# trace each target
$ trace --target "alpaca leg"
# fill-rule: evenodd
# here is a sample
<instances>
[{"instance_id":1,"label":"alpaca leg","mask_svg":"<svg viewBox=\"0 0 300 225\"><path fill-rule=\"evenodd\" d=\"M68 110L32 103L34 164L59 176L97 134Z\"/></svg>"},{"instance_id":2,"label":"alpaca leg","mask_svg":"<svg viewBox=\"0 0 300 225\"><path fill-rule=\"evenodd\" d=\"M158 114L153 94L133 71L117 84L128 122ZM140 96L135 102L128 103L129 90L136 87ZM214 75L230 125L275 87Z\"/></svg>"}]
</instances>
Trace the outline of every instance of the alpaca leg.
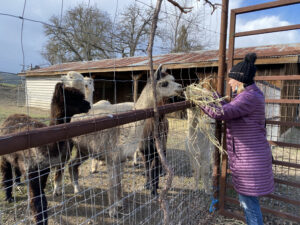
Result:
<instances>
[{"instance_id":1,"label":"alpaca leg","mask_svg":"<svg viewBox=\"0 0 300 225\"><path fill-rule=\"evenodd\" d=\"M151 183L150 176L150 166L151 164L150 159L150 155L147 151L145 155L144 151L141 155L142 155L142 157L145 167L145 173L146 179L145 188L149 190L150 188L150 181Z\"/></svg>"},{"instance_id":2,"label":"alpaca leg","mask_svg":"<svg viewBox=\"0 0 300 225\"><path fill-rule=\"evenodd\" d=\"M160 171L159 164L159 159L157 153L154 158L152 158L151 166L150 171L151 171L150 173L151 189L151 193L153 196L157 196L158 195L157 191L159 182L159 169Z\"/></svg>"},{"instance_id":3,"label":"alpaca leg","mask_svg":"<svg viewBox=\"0 0 300 225\"><path fill-rule=\"evenodd\" d=\"M60 158L61 162L60 165L56 166L55 168L54 187L53 195L56 196L62 195L63 191L62 181L63 179L65 167L70 158L72 151L74 145L72 141L69 140L66 145L66 146L59 148L63 150L60 153Z\"/></svg>"},{"instance_id":4,"label":"alpaca leg","mask_svg":"<svg viewBox=\"0 0 300 225\"><path fill-rule=\"evenodd\" d=\"M79 166L89 157L86 157L86 153L82 152L79 152L77 149L76 156L73 160L70 161L69 166L69 170L70 178L73 184L74 188L74 193L76 194L80 192L80 188L78 180L79 170Z\"/></svg>"},{"instance_id":5,"label":"alpaca leg","mask_svg":"<svg viewBox=\"0 0 300 225\"><path fill-rule=\"evenodd\" d=\"M56 172L55 170L54 184L54 188L53 195L56 196L62 195L62 180L64 172L65 164L63 166L59 166L55 168Z\"/></svg>"},{"instance_id":6,"label":"alpaca leg","mask_svg":"<svg viewBox=\"0 0 300 225\"><path fill-rule=\"evenodd\" d=\"M158 165L159 171L158 169L159 173L159 176L163 176L162 177L166 175L166 173L163 168L159 155L158 156ZM163 152L163 153L166 158L166 147L164 147Z\"/></svg>"},{"instance_id":7,"label":"alpaca leg","mask_svg":"<svg viewBox=\"0 0 300 225\"><path fill-rule=\"evenodd\" d=\"M133 164L134 166L138 166L139 164L138 165L138 160L139 150L137 149L134 154Z\"/></svg>"},{"instance_id":8,"label":"alpaca leg","mask_svg":"<svg viewBox=\"0 0 300 225\"><path fill-rule=\"evenodd\" d=\"M118 182L120 174L118 174L118 166L115 166L119 163L113 162L110 160L108 161L107 162L107 168L109 176L109 190L108 192L109 204L111 207L109 210L109 216L112 217L116 216L118 212L117 209L118 205L116 204L114 204L118 202L118 184L119 186Z\"/></svg>"},{"instance_id":9,"label":"alpaca leg","mask_svg":"<svg viewBox=\"0 0 300 225\"><path fill-rule=\"evenodd\" d=\"M4 159L2 157L1 164L1 172L3 176L2 179L2 185L5 190L6 194L6 196L5 200L9 202L9 203L13 201L12 192L13 184L13 180L12 167L10 163Z\"/></svg>"},{"instance_id":10,"label":"alpaca leg","mask_svg":"<svg viewBox=\"0 0 300 225\"><path fill-rule=\"evenodd\" d=\"M44 191L49 173L50 173L50 168L42 170L40 173L38 171L29 173L29 183L30 199L30 203L31 209L34 215L35 220L37 225L47 225L48 223L47 204L47 200Z\"/></svg>"},{"instance_id":11,"label":"alpaca leg","mask_svg":"<svg viewBox=\"0 0 300 225\"><path fill-rule=\"evenodd\" d=\"M72 159L69 165L69 170L70 178L73 184L74 189L74 193L76 194L80 192L80 188L78 180L79 167L81 164L82 163L81 160L75 159L73 161Z\"/></svg>"},{"instance_id":12,"label":"alpaca leg","mask_svg":"<svg viewBox=\"0 0 300 225\"><path fill-rule=\"evenodd\" d=\"M97 173L98 169L98 162L99 164L98 160L94 159L92 159L91 169L91 173Z\"/></svg>"},{"instance_id":13,"label":"alpaca leg","mask_svg":"<svg viewBox=\"0 0 300 225\"><path fill-rule=\"evenodd\" d=\"M118 207L123 207L122 194L122 168L123 164L122 163L119 163L116 167L116 175L117 181L116 179L117 189L117 197L116 202L118 203L116 203ZM121 160L119 161L121 162Z\"/></svg>"},{"instance_id":14,"label":"alpaca leg","mask_svg":"<svg viewBox=\"0 0 300 225\"><path fill-rule=\"evenodd\" d=\"M17 167L14 168L15 176L15 182L17 185L21 185L21 177L22 175L20 169Z\"/></svg>"}]
</instances>

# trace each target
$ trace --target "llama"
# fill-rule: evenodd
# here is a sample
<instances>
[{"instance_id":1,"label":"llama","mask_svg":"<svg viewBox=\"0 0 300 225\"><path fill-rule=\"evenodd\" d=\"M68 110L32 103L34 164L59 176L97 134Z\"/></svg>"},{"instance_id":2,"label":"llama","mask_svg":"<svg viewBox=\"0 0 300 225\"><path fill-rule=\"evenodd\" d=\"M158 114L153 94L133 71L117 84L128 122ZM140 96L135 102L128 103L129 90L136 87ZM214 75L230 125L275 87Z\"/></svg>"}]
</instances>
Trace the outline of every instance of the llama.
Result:
<instances>
[{"instance_id":1,"label":"llama","mask_svg":"<svg viewBox=\"0 0 300 225\"><path fill-rule=\"evenodd\" d=\"M18 168L21 173L22 174L27 176L29 181L30 205L37 225L44 225L48 224L47 205L47 201L44 190L46 186L47 178L50 171L50 167L60 165L70 158L68 148L70 143L67 141L61 141L59 142L32 148L1 156L1 171L3 175L2 184L6 191L6 199L9 203L13 201L12 192L12 186L13 182L12 177L12 167ZM57 83L53 95L51 105L51 115L50 126L70 122L72 116L75 114L87 112L90 108L89 103L84 99L84 95L78 90L74 88L63 87L63 83ZM36 120L24 114L15 114L8 117L3 123L1 127L1 135L5 135L33 129L46 127L47 125Z\"/></svg>"},{"instance_id":2,"label":"llama","mask_svg":"<svg viewBox=\"0 0 300 225\"><path fill-rule=\"evenodd\" d=\"M158 196L157 190L159 186L159 177L162 173L162 167L158 153L156 148L154 136L154 118L150 118L145 121L145 123L142 137L142 141L139 144L138 150L141 154L145 168L146 181L145 188L151 190L151 195ZM168 135L169 124L167 119L165 115L160 115L159 120L158 133L159 131L159 137L162 143L162 150L166 156L167 135Z\"/></svg>"},{"instance_id":3,"label":"llama","mask_svg":"<svg viewBox=\"0 0 300 225\"><path fill-rule=\"evenodd\" d=\"M128 157L132 156L139 144L144 128L145 120L134 123L128 124L120 127L116 127L101 131L73 138L74 143L77 148L76 157L69 163L69 173L74 186L74 192L77 193L80 191L78 181L78 166L89 157L100 159L106 161L109 180L109 190L108 194L110 207L109 212L109 216L115 216L117 212L117 206L122 206L121 199L121 163ZM159 103L165 98L177 95L180 92L182 92L182 86L174 81L174 76L167 74L162 74L158 70L155 76L157 81L156 85L157 91L157 99ZM135 109L140 109L153 108L154 104L154 99L152 91L152 85L150 81L148 81L135 105L134 104ZM84 115L79 115L72 118L72 121L82 120L94 116L92 115L110 114L114 112L109 110L108 104L104 104L104 110L100 107L96 107L88 113Z\"/></svg>"}]
</instances>

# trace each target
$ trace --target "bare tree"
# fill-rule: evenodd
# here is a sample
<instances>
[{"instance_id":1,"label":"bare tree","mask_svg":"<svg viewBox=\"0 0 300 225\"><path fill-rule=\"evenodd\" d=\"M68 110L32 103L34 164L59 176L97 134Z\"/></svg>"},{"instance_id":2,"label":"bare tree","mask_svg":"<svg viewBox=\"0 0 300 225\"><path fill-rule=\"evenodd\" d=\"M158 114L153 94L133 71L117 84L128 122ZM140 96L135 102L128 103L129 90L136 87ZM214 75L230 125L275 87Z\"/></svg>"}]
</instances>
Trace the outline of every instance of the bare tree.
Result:
<instances>
[{"instance_id":1,"label":"bare tree","mask_svg":"<svg viewBox=\"0 0 300 225\"><path fill-rule=\"evenodd\" d=\"M114 35L113 33L115 50L123 56L121 57L133 56L139 53L146 53L147 44L146 44L149 33L150 28L150 24L152 17L152 10L148 8L145 9L136 4L130 4L121 14L121 16L118 22L117 29L117 33Z\"/></svg>"},{"instance_id":2,"label":"bare tree","mask_svg":"<svg viewBox=\"0 0 300 225\"><path fill-rule=\"evenodd\" d=\"M167 196L168 191L171 187L174 174L166 159L166 158L162 150L162 144L159 138L158 129L159 120L159 116L157 104L156 83L154 74L153 59L153 51L154 39L156 35L158 19L159 18L159 14L161 10L162 0L157 0L156 5L151 23L151 28L149 36L149 42L147 50L149 61L150 77L152 84L152 88L154 99L154 132L155 144L163 167L167 173L167 180L165 185L160 195L159 200L162 209L164 214L164 224L166 225L173 224L170 220L169 213L169 207L168 203ZM182 13L186 13L190 12L191 7L183 7L177 2L173 0L167 0L172 4L179 9ZM207 3L210 3L213 10L215 5L208 0L203 0Z\"/></svg>"},{"instance_id":3,"label":"bare tree","mask_svg":"<svg viewBox=\"0 0 300 225\"><path fill-rule=\"evenodd\" d=\"M204 32L202 28L204 19L204 14L202 10L191 9L190 7L178 7L179 2L183 5L187 4L187 0L183 0L181 1L177 1L175 5L172 0L173 7L164 10L168 10L168 15L160 25L159 28L159 35L166 49L164 50L167 52L185 52L193 50L201 50L203 45L207 45L202 37ZM181 10L185 8L187 10ZM161 31L164 30L164 32Z\"/></svg>"},{"instance_id":4,"label":"bare tree","mask_svg":"<svg viewBox=\"0 0 300 225\"><path fill-rule=\"evenodd\" d=\"M62 20L57 16L52 16L50 19L50 25L44 25L45 35L49 38L47 43L44 48L42 54L46 60L47 60L52 64L68 61L79 61L97 59L110 58L112 55L112 44L110 32L111 31L112 23L108 14L99 10L96 6L88 7L82 4L68 10Z\"/></svg>"}]
</instances>

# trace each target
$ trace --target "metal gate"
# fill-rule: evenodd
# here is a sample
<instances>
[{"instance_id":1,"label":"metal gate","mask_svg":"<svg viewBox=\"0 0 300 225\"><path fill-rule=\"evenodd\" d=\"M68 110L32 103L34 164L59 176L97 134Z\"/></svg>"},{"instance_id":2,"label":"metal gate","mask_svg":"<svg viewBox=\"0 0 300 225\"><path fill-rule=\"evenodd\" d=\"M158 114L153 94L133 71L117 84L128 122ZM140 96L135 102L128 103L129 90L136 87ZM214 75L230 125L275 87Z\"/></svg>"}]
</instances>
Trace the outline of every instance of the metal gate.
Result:
<instances>
[{"instance_id":1,"label":"metal gate","mask_svg":"<svg viewBox=\"0 0 300 225\"><path fill-rule=\"evenodd\" d=\"M268 138L272 151L273 157L273 170L275 182L275 192L260 199L263 214L277 217L292 221L300 222L299 212L300 200L300 131L299 115L300 95L300 65L298 60L297 68L290 69L285 67L284 74L276 73L270 70L270 73L256 76L256 82L265 95ZM300 29L300 24L242 32L235 33L236 20L236 16L240 14L263 10L300 3L300 0L286 0L284 1L276 1L232 10L230 20L228 63L228 71L232 68L233 64L242 59L234 58L234 52L235 38L245 36ZM233 189L233 186L230 180L230 171L227 167L227 157L223 154L221 165L220 188L220 213L224 215L244 220L239 208L238 207L239 202ZM227 95L230 96L230 91L227 87ZM271 51L269 56L274 56ZM280 53L276 56L280 57Z\"/></svg>"}]
</instances>

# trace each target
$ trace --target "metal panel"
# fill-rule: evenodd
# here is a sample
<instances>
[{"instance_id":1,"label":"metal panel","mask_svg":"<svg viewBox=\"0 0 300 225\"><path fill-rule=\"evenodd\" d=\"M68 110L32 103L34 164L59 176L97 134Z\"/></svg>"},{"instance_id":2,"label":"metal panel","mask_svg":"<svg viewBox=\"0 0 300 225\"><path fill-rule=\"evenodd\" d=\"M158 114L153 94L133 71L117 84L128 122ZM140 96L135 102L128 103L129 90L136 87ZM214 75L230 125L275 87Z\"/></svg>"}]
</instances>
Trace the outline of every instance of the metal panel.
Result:
<instances>
[{"instance_id":1,"label":"metal panel","mask_svg":"<svg viewBox=\"0 0 300 225\"><path fill-rule=\"evenodd\" d=\"M127 58L98 60L96 61L80 62L73 62L54 65L48 67L35 70L31 70L18 74L24 76L50 76L66 74L69 71L75 70L82 73L87 73L89 72L98 73L122 71L132 71L149 70L148 61L147 57L131 57ZM217 66L219 55L218 50L203 50L187 53L174 53L157 56L154 57L154 69L160 64L163 64L171 68L193 68L209 66L213 65ZM297 44L272 45L255 47L239 48L235 50L235 58L238 59L243 58L246 53L251 52L256 52L261 57L270 57L268 58L262 58L257 60L257 64L261 64L297 62L298 58L290 57L285 56L300 55L300 43ZM234 37L234 27L232 27L230 31L229 42L231 47ZM274 56L284 56L275 60ZM229 51L229 60L231 57L230 46ZM228 68L231 68L230 63Z\"/></svg>"},{"instance_id":2,"label":"metal panel","mask_svg":"<svg viewBox=\"0 0 300 225\"><path fill-rule=\"evenodd\" d=\"M25 91L26 99L27 106L32 107L34 107L44 109L50 109L52 95L53 95L54 90L56 83L60 81L60 76L51 77L51 78L46 77L42 76L44 77L27 77L26 80L26 87Z\"/></svg>"},{"instance_id":3,"label":"metal panel","mask_svg":"<svg viewBox=\"0 0 300 225\"><path fill-rule=\"evenodd\" d=\"M300 104L299 95L295 90L300 86L297 82L300 78L297 71L296 75L264 76L260 76L256 77L256 81L264 81L259 83L260 87L264 86L268 88L260 88L271 93L266 93L266 110L270 106L277 106L270 108L272 117L272 120L267 120L268 127L269 125L273 129L283 128L281 126L299 127L299 123L297 119L299 115L295 113L290 116L285 116L282 112L283 108L282 103L286 109L289 105L289 111L295 112L295 106ZM285 197L289 195L281 195L281 191L295 190L297 194L296 188L299 188L299 183L297 179L300 167L298 157L300 144L296 143L287 143L286 135L283 135L277 131L275 137L271 137L269 143L273 146L272 151L274 158L273 165L274 169L275 183L289 186L286 190L281 189L279 190L275 189L275 193L267 196L268 197L284 202L296 205L299 205L299 201ZM300 28L299 24L289 26L252 31L237 33L235 33L236 15L260 10L300 3L300 0L288 0L284 1L276 1L232 10L231 13L229 44L228 66L229 70L233 66L234 60L239 58L236 54L239 49L234 49L235 37L242 36L247 36L257 34L282 31ZM262 212L272 214L277 217L300 222L300 218L297 212L293 211L283 212L268 205L268 207L261 207ZM241 214L234 212L229 212L225 206L221 208L220 213L224 215L242 219ZM278 56L284 53L277 48L276 52L269 48L270 49L261 50L264 56ZM230 203L239 204L238 200L224 195L225 202ZM230 174L227 168L227 159L222 162L222 172ZM265 81L283 81L280 85L274 86ZM226 176L219 179L225 182L220 188L222 190L226 188ZM282 89L289 85L294 89L287 91ZM261 52L252 51L256 52L258 57L262 58ZM285 119L288 121L273 121L278 119ZM282 175L279 180L276 176ZM291 48L290 55L294 52ZM280 173L275 173L277 168ZM284 141L278 141L275 139L282 140ZM288 173L293 170L293 173ZM220 205L226 205L224 203ZM287 118L282 118L284 116Z\"/></svg>"}]
</instances>

